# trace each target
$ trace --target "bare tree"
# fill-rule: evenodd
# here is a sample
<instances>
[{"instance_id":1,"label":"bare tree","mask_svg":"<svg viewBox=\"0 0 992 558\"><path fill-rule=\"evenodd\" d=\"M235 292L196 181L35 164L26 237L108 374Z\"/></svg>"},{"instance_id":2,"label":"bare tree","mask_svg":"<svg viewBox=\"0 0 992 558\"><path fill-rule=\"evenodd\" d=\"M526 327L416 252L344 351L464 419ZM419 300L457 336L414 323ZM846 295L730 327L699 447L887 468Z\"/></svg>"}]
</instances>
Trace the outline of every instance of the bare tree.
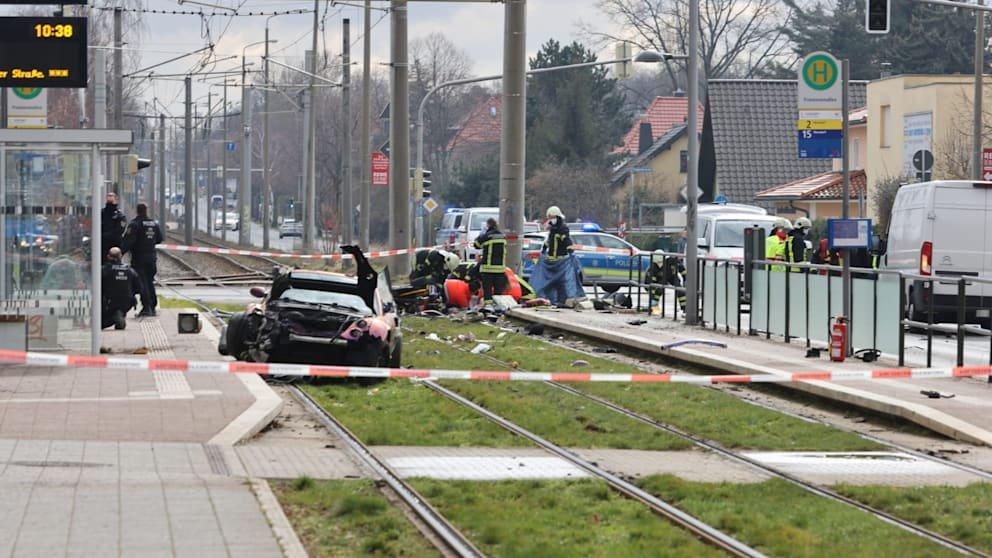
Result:
<instances>
[{"instance_id":1,"label":"bare tree","mask_svg":"<svg viewBox=\"0 0 992 558\"><path fill-rule=\"evenodd\" d=\"M886 177L875 181L875 183L871 191L872 205L874 209L876 220L875 227L877 231L886 235L888 230L891 217L892 210L897 192L904 180L898 177Z\"/></svg>"},{"instance_id":2,"label":"bare tree","mask_svg":"<svg viewBox=\"0 0 992 558\"><path fill-rule=\"evenodd\" d=\"M700 51L705 79L728 77L750 78L765 70L779 57L788 54L789 44L780 27L787 20L787 7L778 0L707 0L700 5ZM585 33L603 43L626 40L642 49L673 53L686 53L688 49L688 0L599 0L598 7L615 27L624 31L617 33L599 31L588 25L583 25ZM685 84L685 63L670 59L663 64L672 83Z\"/></svg>"},{"instance_id":3,"label":"bare tree","mask_svg":"<svg viewBox=\"0 0 992 558\"><path fill-rule=\"evenodd\" d=\"M609 178L607 169L586 165L571 165L560 163L549 163L538 169L528 181L526 205L531 216L542 216L546 208L554 204L560 207L569 220L579 218L584 220L603 221L609 218L613 205L610 189L608 185Z\"/></svg>"}]
</instances>

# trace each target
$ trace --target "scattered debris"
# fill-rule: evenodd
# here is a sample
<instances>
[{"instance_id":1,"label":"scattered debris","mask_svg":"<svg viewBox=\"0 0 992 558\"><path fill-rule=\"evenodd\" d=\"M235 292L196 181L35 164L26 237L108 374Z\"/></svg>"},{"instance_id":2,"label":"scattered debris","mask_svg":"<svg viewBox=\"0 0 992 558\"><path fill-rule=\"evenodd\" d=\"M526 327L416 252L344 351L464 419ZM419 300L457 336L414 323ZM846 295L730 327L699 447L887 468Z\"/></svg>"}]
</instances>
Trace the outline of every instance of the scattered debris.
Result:
<instances>
[{"instance_id":1,"label":"scattered debris","mask_svg":"<svg viewBox=\"0 0 992 558\"><path fill-rule=\"evenodd\" d=\"M476 336L471 332L464 334L459 334L457 337L458 340L464 342L472 342L476 340Z\"/></svg>"},{"instance_id":2,"label":"scattered debris","mask_svg":"<svg viewBox=\"0 0 992 558\"><path fill-rule=\"evenodd\" d=\"M595 347L593 350L598 353L605 353L610 354L617 353L616 349L612 347Z\"/></svg>"},{"instance_id":3,"label":"scattered debris","mask_svg":"<svg viewBox=\"0 0 992 558\"><path fill-rule=\"evenodd\" d=\"M628 325L638 326L643 325L648 323L647 320L639 319L635 319L637 320L632 320L627 322Z\"/></svg>"},{"instance_id":4,"label":"scattered debris","mask_svg":"<svg viewBox=\"0 0 992 558\"><path fill-rule=\"evenodd\" d=\"M488 352L492 349L491 345L484 343L480 343L474 347L470 352L474 354L480 354Z\"/></svg>"},{"instance_id":5,"label":"scattered debris","mask_svg":"<svg viewBox=\"0 0 992 558\"><path fill-rule=\"evenodd\" d=\"M920 393L925 396L932 399L948 398L954 398L956 394L944 394L934 390L921 390Z\"/></svg>"},{"instance_id":6,"label":"scattered debris","mask_svg":"<svg viewBox=\"0 0 992 558\"><path fill-rule=\"evenodd\" d=\"M588 366L590 362L583 360L579 359L571 362L571 366L574 367L579 367Z\"/></svg>"},{"instance_id":7,"label":"scattered debris","mask_svg":"<svg viewBox=\"0 0 992 558\"><path fill-rule=\"evenodd\" d=\"M524 329L528 335L543 335L545 330L544 324L536 323L531 323Z\"/></svg>"},{"instance_id":8,"label":"scattered debris","mask_svg":"<svg viewBox=\"0 0 992 558\"><path fill-rule=\"evenodd\" d=\"M805 357L808 358L820 358L821 349L817 348L808 348Z\"/></svg>"},{"instance_id":9,"label":"scattered debris","mask_svg":"<svg viewBox=\"0 0 992 558\"><path fill-rule=\"evenodd\" d=\"M501 339L505 337L507 334L507 332L503 331L504 332L500 332L497 336L497 339Z\"/></svg>"},{"instance_id":10,"label":"scattered debris","mask_svg":"<svg viewBox=\"0 0 992 558\"><path fill-rule=\"evenodd\" d=\"M441 340L439 336L435 333L431 333L425 336L425 338L429 340L434 341L440 342Z\"/></svg>"},{"instance_id":11,"label":"scattered debris","mask_svg":"<svg viewBox=\"0 0 992 558\"><path fill-rule=\"evenodd\" d=\"M132 354L144 355L149 353L149 349L146 347L142 347L132 350Z\"/></svg>"}]
</instances>

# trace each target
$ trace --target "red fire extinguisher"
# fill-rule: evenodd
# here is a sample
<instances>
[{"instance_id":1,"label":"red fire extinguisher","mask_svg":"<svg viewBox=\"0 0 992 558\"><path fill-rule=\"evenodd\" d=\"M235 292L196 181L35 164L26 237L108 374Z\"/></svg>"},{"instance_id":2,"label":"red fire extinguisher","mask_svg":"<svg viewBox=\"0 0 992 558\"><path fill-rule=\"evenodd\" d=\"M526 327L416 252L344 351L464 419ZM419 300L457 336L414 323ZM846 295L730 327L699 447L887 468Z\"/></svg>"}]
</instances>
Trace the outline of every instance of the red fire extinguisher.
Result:
<instances>
[{"instance_id":1,"label":"red fire extinguisher","mask_svg":"<svg viewBox=\"0 0 992 558\"><path fill-rule=\"evenodd\" d=\"M836 316L831 324L830 339L830 360L837 362L844 362L846 357L847 347L847 321L845 316Z\"/></svg>"}]
</instances>

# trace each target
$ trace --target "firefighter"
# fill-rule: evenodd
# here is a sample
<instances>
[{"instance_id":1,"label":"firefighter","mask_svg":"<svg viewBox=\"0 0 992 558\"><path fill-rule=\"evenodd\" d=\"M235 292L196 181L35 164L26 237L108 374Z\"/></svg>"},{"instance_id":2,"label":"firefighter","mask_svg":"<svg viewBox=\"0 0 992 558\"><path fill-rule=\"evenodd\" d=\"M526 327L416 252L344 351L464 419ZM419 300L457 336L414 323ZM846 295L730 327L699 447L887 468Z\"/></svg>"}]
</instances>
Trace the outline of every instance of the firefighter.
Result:
<instances>
[{"instance_id":1,"label":"firefighter","mask_svg":"<svg viewBox=\"0 0 992 558\"><path fill-rule=\"evenodd\" d=\"M664 289L661 285L669 285L679 288L676 292L676 301L684 312L686 300L685 291L680 289L684 286L684 277L685 269L683 261L679 258L674 256L666 256L661 253L654 253L651 257L651 263L646 273L647 283L652 285L650 291L652 298L660 301Z\"/></svg>"},{"instance_id":2,"label":"firefighter","mask_svg":"<svg viewBox=\"0 0 992 558\"><path fill-rule=\"evenodd\" d=\"M486 229L474 240L473 247L482 250L478 264L478 271L482 285L484 299L487 305L491 305L493 295L503 292L506 288L505 265L505 260L507 241L505 235L499 231L496 220L490 217L486 222Z\"/></svg>"},{"instance_id":3,"label":"firefighter","mask_svg":"<svg viewBox=\"0 0 992 558\"><path fill-rule=\"evenodd\" d=\"M156 316L157 299L154 282L157 271L157 256L155 246L163 241L163 234L158 222L148 216L147 207L144 203L139 203L136 207L137 216L129 224L125 233L124 242L125 249L131 253L131 264L141 280L141 297L142 309L138 316Z\"/></svg>"},{"instance_id":4,"label":"firefighter","mask_svg":"<svg viewBox=\"0 0 992 558\"><path fill-rule=\"evenodd\" d=\"M438 249L417 251L415 265L409 276L412 286L423 287L429 284L442 284L448 274L457 269L461 262L459 257L454 253Z\"/></svg>"},{"instance_id":5,"label":"firefighter","mask_svg":"<svg viewBox=\"0 0 992 558\"><path fill-rule=\"evenodd\" d=\"M569 255L573 250L569 229L565 223L565 217L558 206L552 206L547 209L546 215L548 219L548 236L542 248L542 252L549 261L553 262Z\"/></svg>"},{"instance_id":6,"label":"firefighter","mask_svg":"<svg viewBox=\"0 0 992 558\"><path fill-rule=\"evenodd\" d=\"M786 260L791 263L805 263L809 260L806 255L806 241L812 224L808 218L801 217L796 220L793 230L789 232L785 242L785 252ZM795 267L790 267L790 271L795 272L799 272L801 268Z\"/></svg>"},{"instance_id":7,"label":"firefighter","mask_svg":"<svg viewBox=\"0 0 992 558\"><path fill-rule=\"evenodd\" d=\"M792 228L791 223L786 219L780 218L775 221L771 234L766 238L765 247L765 259L775 261L786 261L786 239L789 232ZM771 265L770 271L785 271L785 265Z\"/></svg>"},{"instance_id":8,"label":"firefighter","mask_svg":"<svg viewBox=\"0 0 992 558\"><path fill-rule=\"evenodd\" d=\"M122 250L118 247L113 247L108 252L106 258L107 262L102 267L102 297L101 327L106 328L112 325L118 330L123 330L126 326L126 313L135 307L135 299L141 292L141 284L139 276L128 264L122 262Z\"/></svg>"}]
</instances>

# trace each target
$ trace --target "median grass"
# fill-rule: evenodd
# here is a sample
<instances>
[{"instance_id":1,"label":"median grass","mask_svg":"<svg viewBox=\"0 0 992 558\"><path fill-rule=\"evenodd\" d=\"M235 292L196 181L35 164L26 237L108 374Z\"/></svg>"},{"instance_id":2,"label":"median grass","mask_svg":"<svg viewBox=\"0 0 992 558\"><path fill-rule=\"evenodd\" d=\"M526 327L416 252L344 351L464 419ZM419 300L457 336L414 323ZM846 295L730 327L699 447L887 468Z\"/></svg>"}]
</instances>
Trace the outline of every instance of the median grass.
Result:
<instances>
[{"instance_id":1,"label":"median grass","mask_svg":"<svg viewBox=\"0 0 992 558\"><path fill-rule=\"evenodd\" d=\"M639 479L638 484L646 490L760 551L772 556L807 558L865 557L870 558L921 556L957 556L956 552L923 539L844 504L824 499L778 479L756 484L696 483L665 475Z\"/></svg>"},{"instance_id":2,"label":"median grass","mask_svg":"<svg viewBox=\"0 0 992 558\"><path fill-rule=\"evenodd\" d=\"M766 450L825 451L860 451L883 449L879 445L856 435L750 404L728 394L702 387L679 384L608 384L576 383L574 387L610 400L643 414L732 448ZM479 340L493 346L486 355L501 362L487 362L483 369L512 368L533 371L567 371L629 373L645 372L631 365L586 354L524 335L503 331L484 324L452 321L447 319L407 318L404 323L418 333L436 333L441 339L450 338L454 346L470 349ZM480 387L458 384L458 388L467 394L479 392ZM477 337L475 342L458 341L458 336L470 333ZM577 359L586 362L582 367L571 366ZM589 401L589 407L601 407Z\"/></svg>"},{"instance_id":3,"label":"median grass","mask_svg":"<svg viewBox=\"0 0 992 558\"><path fill-rule=\"evenodd\" d=\"M577 556L606 558L656 556L678 558L720 556L719 552L695 539L685 531L660 518L643 505L619 495L602 482L593 480L553 481L508 481L488 482L415 479L411 484L488 556L511 558L568 558Z\"/></svg>"},{"instance_id":4,"label":"median grass","mask_svg":"<svg viewBox=\"0 0 992 558\"><path fill-rule=\"evenodd\" d=\"M293 527L311 557L371 556L423 558L441 556L394 505L393 507L369 480L316 480L302 477L293 481L272 482L272 487Z\"/></svg>"},{"instance_id":5,"label":"median grass","mask_svg":"<svg viewBox=\"0 0 992 558\"><path fill-rule=\"evenodd\" d=\"M181 309L188 309L193 308L199 310L203 309L198 307L193 301L181 298L177 298L162 296L158 296L158 308ZM239 312L245 310L245 304L238 303L210 302L200 301L196 301L207 307L224 312Z\"/></svg>"},{"instance_id":6,"label":"median grass","mask_svg":"<svg viewBox=\"0 0 992 558\"><path fill-rule=\"evenodd\" d=\"M835 488L843 494L903 518L992 555L992 483L975 483L964 487L938 486L910 487L841 485Z\"/></svg>"}]
</instances>

